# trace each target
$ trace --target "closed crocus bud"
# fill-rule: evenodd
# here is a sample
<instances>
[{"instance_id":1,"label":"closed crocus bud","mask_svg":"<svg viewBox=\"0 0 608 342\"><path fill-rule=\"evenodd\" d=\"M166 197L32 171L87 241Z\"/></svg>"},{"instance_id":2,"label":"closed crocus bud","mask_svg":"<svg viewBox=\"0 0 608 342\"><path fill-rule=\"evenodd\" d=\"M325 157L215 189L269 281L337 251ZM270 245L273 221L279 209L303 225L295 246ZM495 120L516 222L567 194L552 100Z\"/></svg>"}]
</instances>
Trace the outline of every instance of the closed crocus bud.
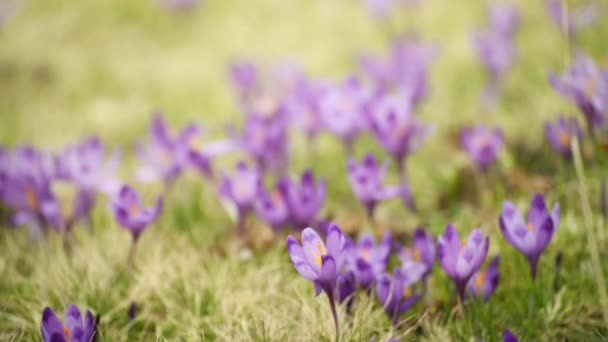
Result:
<instances>
[{"instance_id":1,"label":"closed crocus bud","mask_svg":"<svg viewBox=\"0 0 608 342\"><path fill-rule=\"evenodd\" d=\"M238 218L237 231L242 236L245 232L246 217L253 208L258 197L259 192L262 185L262 180L260 170L255 166L250 166L243 161L238 162L232 175L223 174L219 191L221 197L231 202L236 206Z\"/></svg>"},{"instance_id":2,"label":"closed crocus bud","mask_svg":"<svg viewBox=\"0 0 608 342\"><path fill-rule=\"evenodd\" d=\"M285 186L285 181L280 181L270 193L266 191L263 187L260 187L258 195L258 199L255 205L256 214L261 218L275 231L281 230L289 221L290 213L285 194L286 191Z\"/></svg>"},{"instance_id":3,"label":"closed crocus bud","mask_svg":"<svg viewBox=\"0 0 608 342\"><path fill-rule=\"evenodd\" d=\"M531 269L532 279L536 279L538 261L541 255L552 239L559 226L560 206L557 202L550 213L547 207L545 200L541 194L535 194L531 202L527 220L525 220L521 213L513 203L509 201L504 201L502 213L499 219L500 229L507 242L524 254L528 260Z\"/></svg>"},{"instance_id":4,"label":"closed crocus bud","mask_svg":"<svg viewBox=\"0 0 608 342\"><path fill-rule=\"evenodd\" d=\"M492 130L489 129L484 126L478 126L471 128L464 128L461 132L461 143L465 151L469 156L482 171L486 171L496 160L503 144L503 132L499 127Z\"/></svg>"},{"instance_id":5,"label":"closed crocus bud","mask_svg":"<svg viewBox=\"0 0 608 342\"><path fill-rule=\"evenodd\" d=\"M318 218L319 213L325 202L327 185L324 178L316 180L311 170L307 170L302 175L299 184L290 179L285 180L285 193L290 212L290 223L297 229L302 229L308 226L315 224Z\"/></svg>"},{"instance_id":6,"label":"closed crocus bud","mask_svg":"<svg viewBox=\"0 0 608 342\"><path fill-rule=\"evenodd\" d=\"M431 273L435 258L436 253L435 242L432 233L426 232L423 228L419 227L415 230L413 244L411 247L400 247L399 257L403 265L414 263L421 265L422 274L422 278L426 278Z\"/></svg>"},{"instance_id":7,"label":"closed crocus bud","mask_svg":"<svg viewBox=\"0 0 608 342\"><path fill-rule=\"evenodd\" d=\"M396 268L392 277L387 273L381 274L378 278L376 289L378 299L383 306L386 313L394 324L396 325L401 314L402 314L418 302L423 294L416 294L412 293L411 286L421 278L414 277L400 268Z\"/></svg>"}]
</instances>

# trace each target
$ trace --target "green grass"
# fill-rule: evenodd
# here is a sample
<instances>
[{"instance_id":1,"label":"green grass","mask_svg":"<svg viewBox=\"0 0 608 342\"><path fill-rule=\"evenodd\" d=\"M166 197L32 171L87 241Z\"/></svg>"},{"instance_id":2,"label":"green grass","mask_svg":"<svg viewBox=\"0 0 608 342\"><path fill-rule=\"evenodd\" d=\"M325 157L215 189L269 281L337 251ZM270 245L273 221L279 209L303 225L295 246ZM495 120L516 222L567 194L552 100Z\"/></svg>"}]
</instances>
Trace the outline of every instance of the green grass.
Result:
<instances>
[{"instance_id":1,"label":"green grass","mask_svg":"<svg viewBox=\"0 0 608 342\"><path fill-rule=\"evenodd\" d=\"M491 236L490 256L501 254L501 285L488 303L468 303L465 318L455 310L455 289L437 264L431 279L434 304L426 309L421 303L406 314L400 328L393 328L377 301L360 292L352 317L340 309L343 341L386 341L390 336L406 340L498 340L503 329L510 328L524 340L606 340L608 331L602 317L581 208L576 175L571 165L561 166L544 141L543 122L561 112L576 113L545 81L548 70L561 70L568 61L567 45L546 15L541 1L515 1L522 11L523 26L517 38L520 59L508 77L502 101L495 111L487 113L478 108L477 96L484 79L469 45L469 30L483 24L485 1L426 1L417 13L403 13L394 23L402 29L417 28L423 38L441 43L441 54L431 73L431 93L419 114L437 127L435 133L411 160L408 171L420 211L416 214L405 211L399 203L381 204L378 214L381 225L404 237L420 223L437 234L451 221L462 234L478 226ZM170 16L151 1L92 0L79 1L27 1L0 32L0 142L11 145L30 142L52 150L88 134L97 133L112 146L129 145L144 134L152 109L163 108L174 128L193 119L218 130L225 121L241 117L226 76L226 64L233 58L249 55L264 63L294 58L317 77L341 77L353 69L358 51L385 49L386 42L382 32L367 16L358 1L210 0L187 16ZM179 180L169 197L162 217L140 240L135 271L125 269L130 236L113 221L102 198L94 213L94 233L78 228L73 237L71 254L66 252L57 233L39 242L29 242L26 229L0 231L0 340L37 340L42 309L48 304L60 314L70 302L101 314L101 340L332 341L334 334L330 311L325 297L314 298L313 286L293 269L284 246L286 233L274 238L263 224L253 220L249 229L258 237L251 259L243 260L234 245L233 224L218 202L213 188L191 173ZM532 290L526 262L500 235L497 221L504 198L525 206L536 190L563 205L561 227L540 262L537 288ZM348 230L365 229L362 210L352 197L345 175L345 158L340 145L331 137L323 135L315 155L306 155L301 139L294 146L293 174L309 166L328 179L329 193L324 212ZM489 180L491 185L478 189L467 158L448 136L461 125L475 122L498 124L506 130L507 147ZM599 60L606 57L607 20L582 33L581 48ZM596 223L600 183L608 168L603 154L593 163L588 155L586 181ZM606 232L603 224L597 234L603 273L607 275ZM564 256L559 289L554 289L554 260L559 250ZM357 156L370 149L379 150L372 138L364 137L356 146ZM127 310L132 300L140 306L136 321L128 323ZM126 180L132 180L132 155L121 172ZM161 186L144 187L150 202ZM217 167L228 167L234 159L220 160ZM533 291L538 299L530 311L529 298Z\"/></svg>"}]
</instances>

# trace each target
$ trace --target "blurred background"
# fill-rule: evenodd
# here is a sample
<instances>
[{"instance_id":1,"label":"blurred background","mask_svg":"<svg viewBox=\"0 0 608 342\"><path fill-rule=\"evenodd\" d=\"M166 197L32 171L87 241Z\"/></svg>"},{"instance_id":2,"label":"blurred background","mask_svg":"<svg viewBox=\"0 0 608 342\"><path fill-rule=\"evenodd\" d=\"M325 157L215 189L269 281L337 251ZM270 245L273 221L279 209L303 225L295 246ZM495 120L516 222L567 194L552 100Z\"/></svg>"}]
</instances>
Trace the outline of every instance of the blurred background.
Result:
<instances>
[{"instance_id":1,"label":"blurred background","mask_svg":"<svg viewBox=\"0 0 608 342\"><path fill-rule=\"evenodd\" d=\"M236 59L249 58L266 65L286 61L296 63L315 77L340 79L355 70L358 55L365 51L385 51L388 45L387 26L394 32L415 31L425 40L437 43L441 53L432 69L431 94L421 109L422 116L440 126L453 124L455 120L470 120L478 116L477 95L484 81L483 72L471 47L470 33L484 25L488 2L480 0L462 2L439 0L423 1L397 9L389 25L374 18L365 2L355 0L259 1L238 0L206 1L182 0L122 0L50 1L2 0L0 6L0 142L12 144L29 141L56 149L66 142L95 132L111 144L127 143L142 134L153 110L163 109L174 127L194 119L206 125L221 127L227 121L240 118L239 107L228 77L228 64ZM508 76L504 105L496 109L526 118L517 122L502 116L503 124L524 128L532 121L539 121L563 107L563 103L549 86L546 77L548 70L561 70L567 61L568 44L548 15L544 1L510 1L521 10L522 28L517 36L519 60ZM579 40L589 54L605 58L607 23L601 19L594 27L581 33ZM608 4L597 0L598 7L604 11Z\"/></svg>"}]
</instances>

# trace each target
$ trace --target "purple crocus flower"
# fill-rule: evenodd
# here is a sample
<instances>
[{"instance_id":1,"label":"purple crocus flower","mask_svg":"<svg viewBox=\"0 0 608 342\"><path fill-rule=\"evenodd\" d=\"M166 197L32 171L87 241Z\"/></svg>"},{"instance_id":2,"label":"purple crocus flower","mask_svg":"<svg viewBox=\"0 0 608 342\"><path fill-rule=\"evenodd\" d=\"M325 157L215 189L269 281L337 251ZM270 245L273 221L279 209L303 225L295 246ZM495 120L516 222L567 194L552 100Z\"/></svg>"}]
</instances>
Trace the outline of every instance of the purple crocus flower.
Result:
<instances>
[{"instance_id":1,"label":"purple crocus flower","mask_svg":"<svg viewBox=\"0 0 608 342\"><path fill-rule=\"evenodd\" d=\"M489 237L484 237L480 229L475 229L470 233L466 243L461 241L457 231L453 225L449 224L446 228L444 234L438 237L437 253L439 262L443 269L452 279L456 285L461 302L464 303L464 298L466 287L473 274L479 270L485 259L489 248Z\"/></svg>"},{"instance_id":2,"label":"purple crocus flower","mask_svg":"<svg viewBox=\"0 0 608 342\"><path fill-rule=\"evenodd\" d=\"M479 271L473 275L468 284L471 295L475 298L483 298L483 300L487 302L490 296L494 294L498 285L500 276L499 271L499 256L495 256L488 265L485 271Z\"/></svg>"},{"instance_id":3,"label":"purple crocus flower","mask_svg":"<svg viewBox=\"0 0 608 342\"><path fill-rule=\"evenodd\" d=\"M495 3L490 6L488 12L488 20L490 28L493 32L497 33L504 37L512 37L519 27L520 19L518 9L512 5L504 3Z\"/></svg>"},{"instance_id":4,"label":"purple crocus flower","mask_svg":"<svg viewBox=\"0 0 608 342\"><path fill-rule=\"evenodd\" d=\"M64 323L62 323L53 310L49 307L45 307L42 314L41 329L42 338L44 342L88 342L96 340L96 326L91 312L87 310L83 321L82 313L76 305L70 304L65 313Z\"/></svg>"},{"instance_id":5,"label":"purple crocus flower","mask_svg":"<svg viewBox=\"0 0 608 342\"><path fill-rule=\"evenodd\" d=\"M149 139L148 144L144 145L140 143L135 144L136 153L143 164L141 168L137 170L136 176L141 181L149 181L162 180L168 185L172 183L182 171L187 162L187 157L189 149L189 140L192 136L192 132L197 128L193 125L187 125L177 136L173 137L166 122L161 112L157 112L152 120L149 132Z\"/></svg>"},{"instance_id":6,"label":"purple crocus flower","mask_svg":"<svg viewBox=\"0 0 608 342\"><path fill-rule=\"evenodd\" d=\"M270 170L279 172L283 170L287 163L287 121L286 116L280 113L269 116L260 115L255 113L247 115L243 133L235 138L239 146L250 155L252 156L261 170Z\"/></svg>"},{"instance_id":7,"label":"purple crocus flower","mask_svg":"<svg viewBox=\"0 0 608 342\"><path fill-rule=\"evenodd\" d=\"M415 263L423 265L421 278L426 279L431 272L435 261L436 249L434 239L432 233L426 231L421 227L417 227L414 233L413 244L412 248L402 247L399 254L402 264Z\"/></svg>"},{"instance_id":8,"label":"purple crocus flower","mask_svg":"<svg viewBox=\"0 0 608 342\"><path fill-rule=\"evenodd\" d=\"M274 231L279 231L288 223L290 215L289 209L286 198L286 186L285 181L279 181L271 193L267 192L263 187L259 187L258 198L259 198L255 204L255 210L258 216L264 220Z\"/></svg>"},{"instance_id":9,"label":"purple crocus flower","mask_svg":"<svg viewBox=\"0 0 608 342\"><path fill-rule=\"evenodd\" d=\"M74 184L77 189L73 210L70 217L66 219L66 228L68 232L74 223L81 219L87 219L90 227L91 223L90 213L95 203L95 197L98 191L110 195L114 194L120 189L120 184L115 174L120 162L121 154L119 150L115 150L108 160L106 161L105 147L99 138L95 137L90 137L74 145L67 146L61 154L56 159L56 172L57 178Z\"/></svg>"},{"instance_id":10,"label":"purple crocus flower","mask_svg":"<svg viewBox=\"0 0 608 342\"><path fill-rule=\"evenodd\" d=\"M567 12L567 16L564 16L564 10L562 6L562 0L546 0L547 9L551 17L560 30L570 37L575 38L581 30L591 25L599 19L599 12L597 6L590 2L582 5L576 8L568 8Z\"/></svg>"},{"instance_id":11,"label":"purple crocus flower","mask_svg":"<svg viewBox=\"0 0 608 342\"><path fill-rule=\"evenodd\" d=\"M359 238L357 244L350 247L347 260L348 268L353 271L357 284L364 289L368 289L375 282L377 277L385 271L390 255L392 239L390 233L385 234L381 242L377 245L372 233L363 233Z\"/></svg>"},{"instance_id":12,"label":"purple crocus flower","mask_svg":"<svg viewBox=\"0 0 608 342\"><path fill-rule=\"evenodd\" d=\"M144 207L139 195L134 189L127 185L123 185L119 191L114 196L111 201L110 206L116 220L123 228L129 230L133 236L131 250L129 254L128 264L131 269L134 266L135 248L141 234L149 225L157 219L162 209L163 204L162 197L158 196L154 207Z\"/></svg>"},{"instance_id":13,"label":"purple crocus flower","mask_svg":"<svg viewBox=\"0 0 608 342\"><path fill-rule=\"evenodd\" d=\"M387 95L378 100L378 101L371 111L369 117L371 130L382 147L394 157L400 171L403 171L405 167L404 163L407 156L415 152L420 146L431 130L431 126L425 124L412 114L412 105L406 96Z\"/></svg>"},{"instance_id":14,"label":"purple crocus flower","mask_svg":"<svg viewBox=\"0 0 608 342\"><path fill-rule=\"evenodd\" d=\"M413 277L409 274L405 272L400 268L396 268L392 277L388 273L384 273L379 276L377 282L376 292L379 299L391 321L396 325L401 314L402 314L418 302L422 296L422 294L412 294L411 285L418 281L419 277Z\"/></svg>"},{"instance_id":15,"label":"purple crocus flower","mask_svg":"<svg viewBox=\"0 0 608 342\"><path fill-rule=\"evenodd\" d=\"M482 171L487 171L490 166L495 162L502 147L503 143L503 132L499 127L492 130L488 129L486 126L480 125L481 126L463 128L461 132L461 143L465 151L469 156L477 165Z\"/></svg>"},{"instance_id":16,"label":"purple crocus flower","mask_svg":"<svg viewBox=\"0 0 608 342\"><path fill-rule=\"evenodd\" d=\"M585 116L589 128L592 133L593 128L603 128L606 120L605 118L608 107L608 71L600 69L593 60L583 54L579 54L572 63L571 67L560 76L551 73L549 76L549 81L556 91L565 98L574 103Z\"/></svg>"},{"instance_id":17,"label":"purple crocus flower","mask_svg":"<svg viewBox=\"0 0 608 342\"><path fill-rule=\"evenodd\" d=\"M157 0L159 4L168 10L181 13L186 13L191 11L199 5L201 1L199 0Z\"/></svg>"},{"instance_id":18,"label":"purple crocus flower","mask_svg":"<svg viewBox=\"0 0 608 342\"><path fill-rule=\"evenodd\" d=\"M339 325L335 305L336 289L337 281L345 260L345 255L346 239L339 227L333 222L328 229L326 244L323 242L318 234L311 228L307 228L302 231L302 245L290 234L287 239L287 247L289 255L294 266L299 273L307 279L313 281L317 296L322 291L326 293L331 307L337 335L339 335Z\"/></svg>"},{"instance_id":19,"label":"purple crocus flower","mask_svg":"<svg viewBox=\"0 0 608 342\"><path fill-rule=\"evenodd\" d=\"M250 210L254 208L255 201L257 200L259 192L262 186L262 179L259 170L256 166L249 166L245 161L239 161L236 165L235 170L232 177L224 173L222 177L220 188L220 196L232 202L236 206L237 220L238 218L237 229L238 234L242 236L245 231L246 218Z\"/></svg>"},{"instance_id":20,"label":"purple crocus flower","mask_svg":"<svg viewBox=\"0 0 608 342\"><path fill-rule=\"evenodd\" d=\"M259 72L258 67L254 62L242 60L244 61L236 61L230 65L230 76L234 85L237 89L241 98L246 99L251 97L255 93L258 86Z\"/></svg>"},{"instance_id":21,"label":"purple crocus flower","mask_svg":"<svg viewBox=\"0 0 608 342\"><path fill-rule=\"evenodd\" d=\"M321 210L325 202L327 185L325 179L319 179L317 182L311 170L306 170L302 175L298 185L290 179L285 180L285 193L290 212L290 220L292 225L297 229L302 229L315 223L318 218L319 211Z\"/></svg>"},{"instance_id":22,"label":"purple crocus flower","mask_svg":"<svg viewBox=\"0 0 608 342\"><path fill-rule=\"evenodd\" d=\"M354 301L354 295L356 292L356 281L355 276L353 271L347 271L339 274L337 280L337 299L340 304L346 303L347 312L350 312L352 305Z\"/></svg>"},{"instance_id":23,"label":"purple crocus flower","mask_svg":"<svg viewBox=\"0 0 608 342\"><path fill-rule=\"evenodd\" d=\"M351 151L353 142L360 132L366 128L365 111L371 95L371 90L366 87L359 80L352 78L337 86L328 87L321 97L319 105L319 113L324 126L327 130L342 139L346 147L347 151Z\"/></svg>"},{"instance_id":24,"label":"purple crocus flower","mask_svg":"<svg viewBox=\"0 0 608 342\"><path fill-rule=\"evenodd\" d=\"M526 256L530 265L532 278L536 279L538 261L542 253L550 242L559 225L560 208L559 203L556 203L552 211L548 211L543 195L536 193L532 199L528 213L527 224L520 212L514 204L509 201L505 201L503 205L503 210L499 220L500 228L503 235L508 242Z\"/></svg>"},{"instance_id":25,"label":"purple crocus flower","mask_svg":"<svg viewBox=\"0 0 608 342\"><path fill-rule=\"evenodd\" d=\"M517 338L512 331L511 331L507 329L503 331L502 337L502 341L505 342L518 342L518 340Z\"/></svg>"},{"instance_id":26,"label":"purple crocus flower","mask_svg":"<svg viewBox=\"0 0 608 342\"><path fill-rule=\"evenodd\" d=\"M574 118L569 118L559 117L555 122L551 123L549 122L545 124L545 133L547 139L555 151L562 155L566 159L570 160L572 156L571 143L573 138L576 137L580 142L583 136L583 133L576 119Z\"/></svg>"},{"instance_id":27,"label":"purple crocus flower","mask_svg":"<svg viewBox=\"0 0 608 342\"><path fill-rule=\"evenodd\" d=\"M373 215L375 207L378 202L392 198L398 197L402 198L405 204L413 209L413 201L408 185L385 186L383 183L386 173L388 165L387 163L380 165L373 154L367 153L360 163L353 159L349 159L348 164L348 175L352 190L366 209L370 219L373 219Z\"/></svg>"}]
</instances>

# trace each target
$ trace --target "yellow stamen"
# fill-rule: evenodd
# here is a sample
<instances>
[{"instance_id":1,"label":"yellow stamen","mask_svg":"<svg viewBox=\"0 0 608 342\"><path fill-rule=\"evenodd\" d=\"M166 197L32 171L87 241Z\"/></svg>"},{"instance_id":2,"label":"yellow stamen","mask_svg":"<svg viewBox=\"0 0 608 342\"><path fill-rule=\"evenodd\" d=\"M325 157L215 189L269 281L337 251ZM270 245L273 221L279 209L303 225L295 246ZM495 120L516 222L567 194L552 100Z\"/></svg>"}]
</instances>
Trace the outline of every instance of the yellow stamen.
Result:
<instances>
[{"instance_id":1,"label":"yellow stamen","mask_svg":"<svg viewBox=\"0 0 608 342\"><path fill-rule=\"evenodd\" d=\"M534 228L533 224L530 222L528 222L527 227L528 231L532 231Z\"/></svg>"},{"instance_id":2,"label":"yellow stamen","mask_svg":"<svg viewBox=\"0 0 608 342\"><path fill-rule=\"evenodd\" d=\"M38 205L38 200L36 194L36 193L33 188L28 188L26 191L26 201L29 208L33 210L37 209Z\"/></svg>"},{"instance_id":3,"label":"yellow stamen","mask_svg":"<svg viewBox=\"0 0 608 342\"><path fill-rule=\"evenodd\" d=\"M71 334L70 329L66 326L62 329L64 329L64 333L67 341L69 341L71 336Z\"/></svg>"},{"instance_id":4,"label":"yellow stamen","mask_svg":"<svg viewBox=\"0 0 608 342\"><path fill-rule=\"evenodd\" d=\"M476 287L479 291L482 288L486 277L486 272L480 272L476 279Z\"/></svg>"},{"instance_id":5,"label":"yellow stamen","mask_svg":"<svg viewBox=\"0 0 608 342\"><path fill-rule=\"evenodd\" d=\"M409 287L404 287L403 290L403 297L409 298L412 294L411 288Z\"/></svg>"},{"instance_id":6,"label":"yellow stamen","mask_svg":"<svg viewBox=\"0 0 608 342\"><path fill-rule=\"evenodd\" d=\"M319 266L322 266L322 257L319 255L315 253L313 253L313 255L316 261Z\"/></svg>"},{"instance_id":7,"label":"yellow stamen","mask_svg":"<svg viewBox=\"0 0 608 342\"><path fill-rule=\"evenodd\" d=\"M322 266L322 256L324 256L327 254L327 250L326 249L320 241L318 241L316 245L316 247L318 251L319 254L313 252L313 256L319 266Z\"/></svg>"}]
</instances>

